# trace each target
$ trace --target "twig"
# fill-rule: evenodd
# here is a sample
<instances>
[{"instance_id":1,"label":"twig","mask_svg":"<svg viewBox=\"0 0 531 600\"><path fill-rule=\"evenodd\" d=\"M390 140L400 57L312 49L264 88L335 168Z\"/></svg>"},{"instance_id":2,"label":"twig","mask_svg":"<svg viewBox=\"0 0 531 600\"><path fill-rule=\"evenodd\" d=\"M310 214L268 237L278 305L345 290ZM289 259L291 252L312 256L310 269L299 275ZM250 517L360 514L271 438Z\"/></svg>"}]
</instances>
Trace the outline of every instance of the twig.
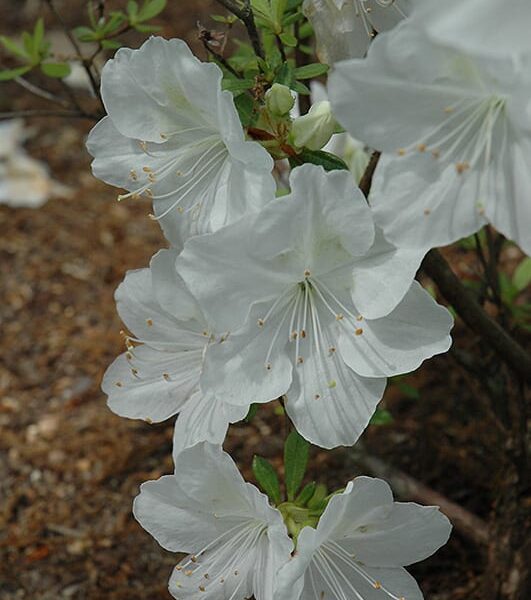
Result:
<instances>
[{"instance_id":1,"label":"twig","mask_svg":"<svg viewBox=\"0 0 531 600\"><path fill-rule=\"evenodd\" d=\"M26 90L35 95L57 104L66 108L70 108L71 104L67 100L52 93L30 82L22 77L16 77L14 80L17 84L25 88Z\"/></svg>"},{"instance_id":2,"label":"twig","mask_svg":"<svg viewBox=\"0 0 531 600\"><path fill-rule=\"evenodd\" d=\"M422 269L437 285L442 295L452 306L465 323L473 330L480 335L521 378L525 381L531 382L531 357L519 343L515 340L493 319L486 313L453 272L444 258L436 249L432 249L426 256L422 264Z\"/></svg>"},{"instance_id":3,"label":"twig","mask_svg":"<svg viewBox=\"0 0 531 600\"><path fill-rule=\"evenodd\" d=\"M99 115L95 115L77 111L46 110L36 109L31 110L25 110L5 112L0 112L0 120L12 119L16 118L43 117L79 118L91 120L96 122L102 117Z\"/></svg>"},{"instance_id":4,"label":"twig","mask_svg":"<svg viewBox=\"0 0 531 600\"><path fill-rule=\"evenodd\" d=\"M489 542L488 526L483 520L434 490L376 457L368 455L362 452L356 452L354 457L355 462L376 476L387 480L397 495L403 499L417 501L423 504L439 506L441 510L450 520L455 528L466 537L481 546L485 546Z\"/></svg>"},{"instance_id":5,"label":"twig","mask_svg":"<svg viewBox=\"0 0 531 600\"><path fill-rule=\"evenodd\" d=\"M380 158L381 153L377 151L374 151L371 156L368 164L359 183L359 187L362 192L366 198L368 198L372 183L373 176Z\"/></svg>"},{"instance_id":6,"label":"twig","mask_svg":"<svg viewBox=\"0 0 531 600\"><path fill-rule=\"evenodd\" d=\"M79 58L91 83L91 87L95 95L98 99L102 107L104 107L98 83L91 68L91 62L84 57L81 49L76 39L66 24L57 10L52 0L46 0L47 5L61 26L65 34L68 38Z\"/></svg>"},{"instance_id":7,"label":"twig","mask_svg":"<svg viewBox=\"0 0 531 600\"><path fill-rule=\"evenodd\" d=\"M242 7L238 6L234 0L217 0L217 2L226 8L230 12L243 22L247 30L248 35L256 55L263 59L265 58L259 34L255 24L254 15L250 4L250 0L244 0L244 6Z\"/></svg>"},{"instance_id":8,"label":"twig","mask_svg":"<svg viewBox=\"0 0 531 600\"><path fill-rule=\"evenodd\" d=\"M242 75L235 70L222 55L218 53L209 46L208 41L201 33L199 37L206 51L213 57L215 61L219 62L223 67L236 77L240 79L242 78Z\"/></svg>"}]
</instances>

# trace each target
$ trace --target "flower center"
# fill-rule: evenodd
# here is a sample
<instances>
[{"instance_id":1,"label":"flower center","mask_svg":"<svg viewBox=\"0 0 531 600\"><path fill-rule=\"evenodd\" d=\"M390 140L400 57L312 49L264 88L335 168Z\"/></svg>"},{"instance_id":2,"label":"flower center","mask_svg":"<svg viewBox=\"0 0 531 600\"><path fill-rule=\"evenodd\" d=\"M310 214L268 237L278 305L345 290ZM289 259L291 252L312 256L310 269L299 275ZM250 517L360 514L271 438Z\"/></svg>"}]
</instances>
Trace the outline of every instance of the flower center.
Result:
<instances>
[{"instance_id":1,"label":"flower center","mask_svg":"<svg viewBox=\"0 0 531 600\"><path fill-rule=\"evenodd\" d=\"M282 331L288 343L292 345L294 354L293 361L298 366L304 363L306 357L313 349L318 356L335 357L337 344L331 328L327 325L331 322L337 322L339 329L358 336L363 334L363 330L360 326L363 317L352 312L332 289L306 269L303 274L305 279L289 287L277 298L264 317L258 319L257 323L260 328L265 328L271 320L275 322L274 329L264 363L265 367L269 371L273 369L272 356ZM331 381L329 387L335 387L335 382Z\"/></svg>"},{"instance_id":2,"label":"flower center","mask_svg":"<svg viewBox=\"0 0 531 600\"><path fill-rule=\"evenodd\" d=\"M506 98L493 95L479 101L475 99L465 99L444 108L444 117L440 124L435 127L425 136L406 148L399 149L397 153L402 156L415 151L421 153L431 152L434 159L440 159L444 161L453 161L457 172L460 174L480 164L481 159L486 167L492 160L492 144L495 131L497 126L505 112Z\"/></svg>"},{"instance_id":3,"label":"flower center","mask_svg":"<svg viewBox=\"0 0 531 600\"><path fill-rule=\"evenodd\" d=\"M314 567L333 592L337 600L364 600L364 596L355 588L348 574L350 570L376 590L381 591L383 595L393 600L408 600L403 596L397 596L380 582L373 577L364 569L362 564L356 561L354 556L350 554L336 542L330 541L321 546L315 554L310 569ZM345 594L347 589L353 596Z\"/></svg>"}]
</instances>

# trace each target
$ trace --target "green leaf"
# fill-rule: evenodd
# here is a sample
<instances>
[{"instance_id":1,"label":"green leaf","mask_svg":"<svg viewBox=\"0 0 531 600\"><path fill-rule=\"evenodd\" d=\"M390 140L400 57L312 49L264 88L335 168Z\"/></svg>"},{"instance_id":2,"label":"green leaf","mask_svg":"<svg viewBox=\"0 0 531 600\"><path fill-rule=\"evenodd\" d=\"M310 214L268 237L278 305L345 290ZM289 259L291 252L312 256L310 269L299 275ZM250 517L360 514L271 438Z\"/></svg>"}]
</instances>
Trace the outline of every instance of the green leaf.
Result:
<instances>
[{"instance_id":1,"label":"green leaf","mask_svg":"<svg viewBox=\"0 0 531 600\"><path fill-rule=\"evenodd\" d=\"M135 30L142 33L152 33L157 32L161 30L160 26L153 25L139 24L135 24L134 27Z\"/></svg>"},{"instance_id":2,"label":"green leaf","mask_svg":"<svg viewBox=\"0 0 531 600\"><path fill-rule=\"evenodd\" d=\"M295 500L295 504L301 506L305 506L309 500L313 497L316 489L316 482L311 482L306 485L298 495Z\"/></svg>"},{"instance_id":3,"label":"green leaf","mask_svg":"<svg viewBox=\"0 0 531 600\"><path fill-rule=\"evenodd\" d=\"M304 84L299 81L294 81L290 87L295 91L300 94L303 95L310 95L311 93L310 89Z\"/></svg>"},{"instance_id":4,"label":"green leaf","mask_svg":"<svg viewBox=\"0 0 531 600\"><path fill-rule=\"evenodd\" d=\"M257 403L252 403L250 407L248 412L245 418L246 423L250 423L257 413L260 405Z\"/></svg>"},{"instance_id":5,"label":"green leaf","mask_svg":"<svg viewBox=\"0 0 531 600\"><path fill-rule=\"evenodd\" d=\"M117 40L102 40L101 42L101 46L106 49L114 50L119 48L122 47L122 43Z\"/></svg>"},{"instance_id":6,"label":"green leaf","mask_svg":"<svg viewBox=\"0 0 531 600\"><path fill-rule=\"evenodd\" d=\"M280 40L287 46L290 47L296 47L298 43L298 41L296 37L292 34L288 32L282 32L279 36Z\"/></svg>"},{"instance_id":7,"label":"green leaf","mask_svg":"<svg viewBox=\"0 0 531 600\"><path fill-rule=\"evenodd\" d=\"M277 474L273 466L265 459L255 455L252 464L253 472L258 483L261 488L267 495L274 504L280 504L281 500L281 495L280 486Z\"/></svg>"},{"instance_id":8,"label":"green leaf","mask_svg":"<svg viewBox=\"0 0 531 600\"><path fill-rule=\"evenodd\" d=\"M420 393L418 389L411 385L404 382L401 381L397 382L397 386L404 396L410 399L416 400L420 400Z\"/></svg>"},{"instance_id":9,"label":"green leaf","mask_svg":"<svg viewBox=\"0 0 531 600\"><path fill-rule=\"evenodd\" d=\"M44 74L50 77L57 78L65 78L71 73L71 69L69 63L42 63L40 68L43 73Z\"/></svg>"},{"instance_id":10,"label":"green leaf","mask_svg":"<svg viewBox=\"0 0 531 600\"><path fill-rule=\"evenodd\" d=\"M17 68L8 70L0 71L0 81L6 81L14 79L22 75L31 70L32 66L25 66Z\"/></svg>"},{"instance_id":11,"label":"green leaf","mask_svg":"<svg viewBox=\"0 0 531 600\"><path fill-rule=\"evenodd\" d=\"M216 22L222 23L224 24L231 25L235 23L237 19L234 15L230 15L226 16L222 15L210 15L210 18Z\"/></svg>"},{"instance_id":12,"label":"green leaf","mask_svg":"<svg viewBox=\"0 0 531 600\"><path fill-rule=\"evenodd\" d=\"M286 62L281 65L281 66L278 70L275 77L274 82L287 86L291 88L292 84L294 80L294 70L290 63Z\"/></svg>"},{"instance_id":13,"label":"green leaf","mask_svg":"<svg viewBox=\"0 0 531 600\"><path fill-rule=\"evenodd\" d=\"M243 91L247 90L251 88L255 85L255 79L241 79L230 77L225 77L222 82L222 88L229 91L234 92Z\"/></svg>"},{"instance_id":14,"label":"green leaf","mask_svg":"<svg viewBox=\"0 0 531 600\"><path fill-rule=\"evenodd\" d=\"M74 35L82 42L90 42L95 40L98 38L98 34L92 29L88 27L84 26L78 26L73 31Z\"/></svg>"},{"instance_id":15,"label":"green leaf","mask_svg":"<svg viewBox=\"0 0 531 600\"><path fill-rule=\"evenodd\" d=\"M297 431L292 431L289 435L285 443L284 450L284 457L285 479L287 495L289 502L293 500L303 480L306 470L309 454L310 445Z\"/></svg>"},{"instance_id":16,"label":"green leaf","mask_svg":"<svg viewBox=\"0 0 531 600\"><path fill-rule=\"evenodd\" d=\"M41 47L42 43L44 39L44 23L42 17L37 20L34 28L33 37L33 47L37 52Z\"/></svg>"},{"instance_id":17,"label":"green leaf","mask_svg":"<svg viewBox=\"0 0 531 600\"><path fill-rule=\"evenodd\" d=\"M166 6L166 0L149 0L144 3L138 15L138 21L145 21L150 19L156 16L162 12Z\"/></svg>"},{"instance_id":18,"label":"green leaf","mask_svg":"<svg viewBox=\"0 0 531 600\"><path fill-rule=\"evenodd\" d=\"M321 63L312 63L295 69L294 74L296 79L309 79L317 77L323 75L328 72L329 66L325 64Z\"/></svg>"},{"instance_id":19,"label":"green leaf","mask_svg":"<svg viewBox=\"0 0 531 600\"><path fill-rule=\"evenodd\" d=\"M322 166L326 171L341 170L349 170L346 164L342 159L331 153L321 150L314 151L306 149L303 149L303 151L295 157L290 157L290 165L293 167L306 163L316 164Z\"/></svg>"},{"instance_id":20,"label":"green leaf","mask_svg":"<svg viewBox=\"0 0 531 600\"><path fill-rule=\"evenodd\" d=\"M34 61L36 57L36 53L35 51L33 37L28 32L24 31L22 34L22 38L25 50L30 60Z\"/></svg>"},{"instance_id":21,"label":"green leaf","mask_svg":"<svg viewBox=\"0 0 531 600\"><path fill-rule=\"evenodd\" d=\"M520 292L522 291L531 284L531 257L525 257L522 261L518 266L515 271L512 278L512 282L516 289Z\"/></svg>"},{"instance_id":22,"label":"green leaf","mask_svg":"<svg viewBox=\"0 0 531 600\"><path fill-rule=\"evenodd\" d=\"M389 424L393 422L393 418L390 412L384 409L377 409L376 411L370 420L370 425L385 425Z\"/></svg>"},{"instance_id":23,"label":"green leaf","mask_svg":"<svg viewBox=\"0 0 531 600\"><path fill-rule=\"evenodd\" d=\"M129 17L136 18L136 17L138 13L138 3L134 0L130 0L127 2L126 9L127 13Z\"/></svg>"},{"instance_id":24,"label":"green leaf","mask_svg":"<svg viewBox=\"0 0 531 600\"><path fill-rule=\"evenodd\" d=\"M24 60L26 60L31 57L27 53L26 49L19 46L9 38L5 36L0 36L0 41L3 45L7 51Z\"/></svg>"},{"instance_id":25,"label":"green leaf","mask_svg":"<svg viewBox=\"0 0 531 600\"><path fill-rule=\"evenodd\" d=\"M126 15L120 12L113 12L110 18L104 23L103 23L102 27L98 30L100 37L104 37L112 34L116 32L120 27L127 19Z\"/></svg>"},{"instance_id":26,"label":"green leaf","mask_svg":"<svg viewBox=\"0 0 531 600\"><path fill-rule=\"evenodd\" d=\"M235 105L239 115L241 123L245 128L251 125L253 121L255 115L254 110L254 102L250 95L246 94L242 94L237 97L234 100Z\"/></svg>"},{"instance_id":27,"label":"green leaf","mask_svg":"<svg viewBox=\"0 0 531 600\"><path fill-rule=\"evenodd\" d=\"M271 12L272 18L276 27L281 31L282 22L285 11L287 7L287 0L271 0Z\"/></svg>"}]
</instances>

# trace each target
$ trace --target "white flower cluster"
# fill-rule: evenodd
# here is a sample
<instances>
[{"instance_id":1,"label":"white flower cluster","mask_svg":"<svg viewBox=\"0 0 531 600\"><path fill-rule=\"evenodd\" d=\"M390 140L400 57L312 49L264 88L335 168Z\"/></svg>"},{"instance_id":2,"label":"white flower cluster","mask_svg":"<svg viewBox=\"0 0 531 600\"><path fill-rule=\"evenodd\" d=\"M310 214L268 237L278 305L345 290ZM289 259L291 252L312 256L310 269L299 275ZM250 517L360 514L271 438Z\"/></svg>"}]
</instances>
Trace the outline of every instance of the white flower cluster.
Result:
<instances>
[{"instance_id":1,"label":"white flower cluster","mask_svg":"<svg viewBox=\"0 0 531 600\"><path fill-rule=\"evenodd\" d=\"M174 438L175 474L144 484L133 508L136 518L168 550L187 553L171 577L169 590L175 598L241 600L253 596L258 600L413 600L423 598L418 586L403 567L430 555L449 538L450 522L435 508L394 502L388 485L379 480L358 476L314 514L286 503L274 509L256 487L244 482L233 461L220 449L229 425L244 418L251 406L281 398L297 431L310 442L326 449L357 442L382 397L387 377L414 371L425 359L449 349L452 318L413 278L427 249L476 231L488 220L529 251L531 240L530 170L524 165L531 155L531 54L525 44L503 38L498 54L483 50L484 35L473 27L474 0L452 1L424 0L397 27L376 37L365 58L336 62L328 89L334 116L349 134L383 153L368 205L349 171L327 171L310 163L292 169L289 194L276 198L272 156L257 142L247 140L231 95L221 87L222 72L215 64L199 62L183 41L151 38L138 50L121 49L104 67L102 94L108 114L92 131L88 141L96 177L127 190L120 198L147 196L171 246L154 255L149 268L129 272L116 293L117 308L131 335L126 337L127 350L109 368L102 383L112 410L121 415L153 422L177 415ZM322 1L320 7L352 8L370 35L377 16L403 15L406 4L388 0ZM338 125L322 105L305 120L299 116L296 137L323 146ZM292 104L288 95L285 109L270 94L268 104L287 114ZM500 2L485 0L487 14L496 19ZM477 25L489 31L493 21L485 16ZM462 39L451 24L459 14ZM318 135L303 131L305 126L319 128Z\"/></svg>"}]
</instances>

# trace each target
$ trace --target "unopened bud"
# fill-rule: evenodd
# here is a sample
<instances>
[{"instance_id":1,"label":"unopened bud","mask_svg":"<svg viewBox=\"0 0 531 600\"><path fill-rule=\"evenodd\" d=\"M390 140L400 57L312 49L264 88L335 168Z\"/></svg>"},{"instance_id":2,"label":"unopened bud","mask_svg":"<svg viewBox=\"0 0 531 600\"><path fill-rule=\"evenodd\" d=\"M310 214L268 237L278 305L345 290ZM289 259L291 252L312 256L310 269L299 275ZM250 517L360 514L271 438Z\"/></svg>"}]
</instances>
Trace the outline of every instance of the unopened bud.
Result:
<instances>
[{"instance_id":1,"label":"unopened bud","mask_svg":"<svg viewBox=\"0 0 531 600\"><path fill-rule=\"evenodd\" d=\"M266 106L269 112L276 116L287 116L292 108L293 108L295 100L289 88L281 84L275 83L265 94Z\"/></svg>"},{"instance_id":2,"label":"unopened bud","mask_svg":"<svg viewBox=\"0 0 531 600\"><path fill-rule=\"evenodd\" d=\"M313 104L308 113L295 119L292 126L293 143L298 147L305 147L311 150L318 150L325 146L333 134L342 130L332 115L331 109L329 101L322 101Z\"/></svg>"}]
</instances>

